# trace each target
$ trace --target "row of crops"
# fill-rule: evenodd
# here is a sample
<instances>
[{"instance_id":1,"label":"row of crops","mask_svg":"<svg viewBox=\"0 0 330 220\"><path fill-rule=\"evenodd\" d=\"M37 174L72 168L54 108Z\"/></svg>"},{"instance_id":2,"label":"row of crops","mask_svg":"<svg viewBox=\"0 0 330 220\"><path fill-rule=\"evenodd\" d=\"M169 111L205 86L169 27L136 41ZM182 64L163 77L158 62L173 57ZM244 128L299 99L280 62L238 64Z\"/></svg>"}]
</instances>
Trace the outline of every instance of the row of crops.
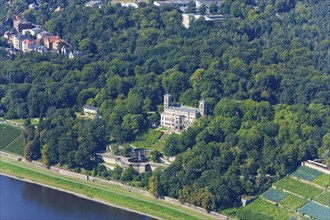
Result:
<instances>
[{"instance_id":1,"label":"row of crops","mask_svg":"<svg viewBox=\"0 0 330 220\"><path fill-rule=\"evenodd\" d=\"M9 125L2 123L0 123L0 150L8 151L17 154L22 155L23 153L23 144L24 140L23 138L22 129Z\"/></svg>"},{"instance_id":2,"label":"row of crops","mask_svg":"<svg viewBox=\"0 0 330 220\"><path fill-rule=\"evenodd\" d=\"M295 172L291 174L294 177L286 177L273 184L273 188L272 188L265 192L262 196L265 200L286 208L287 210L291 210L291 213L297 213L317 219L330 219L330 192L324 189L330 185L330 175L321 172L310 168L309 167L301 166ZM304 182L300 181L300 179L306 181L308 182Z\"/></svg>"}]
</instances>

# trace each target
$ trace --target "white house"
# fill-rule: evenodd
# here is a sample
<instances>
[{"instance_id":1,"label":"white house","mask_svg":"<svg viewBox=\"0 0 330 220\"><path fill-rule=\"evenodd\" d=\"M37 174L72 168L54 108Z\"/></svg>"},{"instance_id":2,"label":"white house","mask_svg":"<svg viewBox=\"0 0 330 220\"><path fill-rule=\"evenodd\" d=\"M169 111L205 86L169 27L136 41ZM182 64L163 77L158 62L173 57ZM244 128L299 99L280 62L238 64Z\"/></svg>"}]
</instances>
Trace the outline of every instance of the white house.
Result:
<instances>
[{"instance_id":1,"label":"white house","mask_svg":"<svg viewBox=\"0 0 330 220\"><path fill-rule=\"evenodd\" d=\"M92 106L83 106L83 108L84 114L96 116L98 116L98 110L100 109Z\"/></svg>"}]
</instances>

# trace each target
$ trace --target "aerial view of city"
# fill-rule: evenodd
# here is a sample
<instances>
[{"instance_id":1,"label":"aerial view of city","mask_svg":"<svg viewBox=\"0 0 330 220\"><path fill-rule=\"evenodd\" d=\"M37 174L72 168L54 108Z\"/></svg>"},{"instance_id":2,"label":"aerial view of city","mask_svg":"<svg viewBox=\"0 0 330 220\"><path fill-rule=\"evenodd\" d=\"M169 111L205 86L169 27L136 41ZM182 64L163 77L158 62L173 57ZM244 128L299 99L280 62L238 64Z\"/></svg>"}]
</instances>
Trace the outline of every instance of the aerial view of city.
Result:
<instances>
[{"instance_id":1,"label":"aerial view of city","mask_svg":"<svg viewBox=\"0 0 330 220\"><path fill-rule=\"evenodd\" d=\"M322 0L92 0L0 0L0 220L155 220L198 220L210 219L233 220L330 220L330 26L329 1Z\"/></svg>"}]
</instances>

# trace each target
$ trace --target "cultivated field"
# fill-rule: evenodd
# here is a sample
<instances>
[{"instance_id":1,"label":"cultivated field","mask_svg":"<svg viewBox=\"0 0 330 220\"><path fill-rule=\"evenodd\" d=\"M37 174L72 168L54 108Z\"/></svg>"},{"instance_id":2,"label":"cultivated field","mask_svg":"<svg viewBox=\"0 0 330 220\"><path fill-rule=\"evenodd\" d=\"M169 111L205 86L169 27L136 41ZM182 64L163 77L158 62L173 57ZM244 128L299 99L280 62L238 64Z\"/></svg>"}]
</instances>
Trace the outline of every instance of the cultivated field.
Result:
<instances>
[{"instance_id":1,"label":"cultivated field","mask_svg":"<svg viewBox=\"0 0 330 220\"><path fill-rule=\"evenodd\" d=\"M330 219L329 218L330 208L325 206L320 205L314 202L310 202L308 203L298 210L299 213L302 213L317 219L324 220Z\"/></svg>"},{"instance_id":2,"label":"cultivated field","mask_svg":"<svg viewBox=\"0 0 330 220\"><path fill-rule=\"evenodd\" d=\"M323 192L322 194L315 198L315 202L316 201L329 207L330 207L330 192L328 191Z\"/></svg>"},{"instance_id":3,"label":"cultivated field","mask_svg":"<svg viewBox=\"0 0 330 220\"><path fill-rule=\"evenodd\" d=\"M274 220L277 219L281 220L286 219L294 214L293 212L290 212L274 204L268 202L263 199L259 198L260 199L257 199L253 202L244 208L244 210L251 212L249 219L250 218L254 218L256 217L252 216L252 213L255 213L255 215L258 219L258 214L260 214L267 217L273 218Z\"/></svg>"},{"instance_id":4,"label":"cultivated field","mask_svg":"<svg viewBox=\"0 0 330 220\"><path fill-rule=\"evenodd\" d=\"M320 186L325 187L329 187L330 185L330 175L328 174L323 173L323 174L320 175L313 180L312 183L314 183Z\"/></svg>"},{"instance_id":5,"label":"cultivated field","mask_svg":"<svg viewBox=\"0 0 330 220\"><path fill-rule=\"evenodd\" d=\"M294 211L308 202L307 200L301 198L291 194L290 194L283 199L279 201L279 204Z\"/></svg>"},{"instance_id":6,"label":"cultivated field","mask_svg":"<svg viewBox=\"0 0 330 220\"><path fill-rule=\"evenodd\" d=\"M18 128L8 125L1 123L0 126L0 134L1 132L0 141L0 149L6 151L14 153L19 155L23 155L23 138L22 129Z\"/></svg>"},{"instance_id":7,"label":"cultivated field","mask_svg":"<svg viewBox=\"0 0 330 220\"><path fill-rule=\"evenodd\" d=\"M274 184L275 187L281 189L286 190L301 196L307 199L309 199L313 198L318 195L322 192L322 190L306 183L301 182L301 181L287 177L283 179L282 179Z\"/></svg>"},{"instance_id":8,"label":"cultivated field","mask_svg":"<svg viewBox=\"0 0 330 220\"><path fill-rule=\"evenodd\" d=\"M242 209L233 210L236 211L236 216L240 219L268 219L269 217L275 219L288 219L292 218L299 219L312 218L321 220L330 219L330 192L325 189L317 188L314 184L324 187L328 187L330 184L330 175L321 172L310 168L302 166L292 173L292 177L286 177L273 184L273 188L270 189L263 193L261 197Z\"/></svg>"}]
</instances>

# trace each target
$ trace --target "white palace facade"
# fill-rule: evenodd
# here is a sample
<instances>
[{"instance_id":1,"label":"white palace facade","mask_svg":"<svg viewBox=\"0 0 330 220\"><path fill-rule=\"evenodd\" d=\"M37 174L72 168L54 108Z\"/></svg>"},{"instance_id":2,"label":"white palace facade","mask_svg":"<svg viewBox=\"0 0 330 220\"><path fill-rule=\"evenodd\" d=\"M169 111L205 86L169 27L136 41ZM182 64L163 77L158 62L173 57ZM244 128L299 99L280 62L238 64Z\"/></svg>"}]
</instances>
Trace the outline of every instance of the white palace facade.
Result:
<instances>
[{"instance_id":1,"label":"white palace facade","mask_svg":"<svg viewBox=\"0 0 330 220\"><path fill-rule=\"evenodd\" d=\"M165 127L171 130L176 130L178 131L183 130L189 127L194 121L196 119L207 114L208 106L207 107L207 102L204 100L199 101L199 108L196 108L184 106L176 106L172 104L172 96L168 94L164 95L164 111L161 115L161 126Z\"/></svg>"}]
</instances>

